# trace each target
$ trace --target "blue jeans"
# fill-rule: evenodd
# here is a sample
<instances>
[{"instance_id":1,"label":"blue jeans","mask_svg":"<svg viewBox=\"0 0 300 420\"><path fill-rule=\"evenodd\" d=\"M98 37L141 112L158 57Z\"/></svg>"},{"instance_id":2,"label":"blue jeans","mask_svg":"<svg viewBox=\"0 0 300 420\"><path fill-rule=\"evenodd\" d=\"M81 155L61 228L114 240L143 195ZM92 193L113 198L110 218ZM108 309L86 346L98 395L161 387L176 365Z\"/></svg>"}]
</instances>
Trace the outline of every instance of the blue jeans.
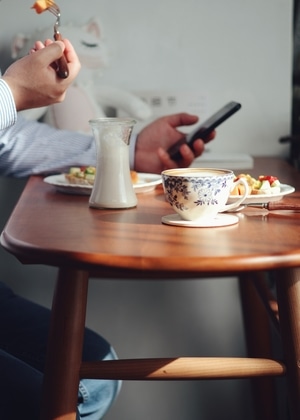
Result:
<instances>
[{"instance_id":1,"label":"blue jeans","mask_svg":"<svg viewBox=\"0 0 300 420\"><path fill-rule=\"evenodd\" d=\"M6 420L38 420L42 384L50 314L49 310L14 294L6 285L0 282L0 417ZM78 397L78 418L86 420L98 420L102 418L109 408L116 397L120 387L120 382L111 380L93 380L85 379L80 381ZM87 361L96 360L107 360L116 358L115 352L108 342L91 330L85 329L85 335L83 353L83 360Z\"/></svg>"}]
</instances>

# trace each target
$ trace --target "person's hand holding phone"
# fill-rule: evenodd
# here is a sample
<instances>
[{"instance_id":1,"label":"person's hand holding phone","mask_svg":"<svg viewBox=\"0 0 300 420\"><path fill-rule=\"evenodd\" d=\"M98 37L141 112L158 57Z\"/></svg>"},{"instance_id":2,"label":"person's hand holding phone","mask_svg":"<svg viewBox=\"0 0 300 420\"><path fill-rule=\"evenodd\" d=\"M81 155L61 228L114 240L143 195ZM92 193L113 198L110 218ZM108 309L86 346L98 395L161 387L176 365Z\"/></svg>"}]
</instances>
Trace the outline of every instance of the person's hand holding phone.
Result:
<instances>
[{"instance_id":1,"label":"person's hand holding phone","mask_svg":"<svg viewBox=\"0 0 300 420\"><path fill-rule=\"evenodd\" d=\"M171 159L177 162L183 159L183 157L180 151L183 144L187 144L193 151L194 143L197 139L202 139L204 143L210 141L214 136L214 129L218 126L241 108L241 104L233 101L228 103L219 110L208 119L202 123L195 129L184 138L180 140L167 150Z\"/></svg>"},{"instance_id":2,"label":"person's hand holding phone","mask_svg":"<svg viewBox=\"0 0 300 420\"><path fill-rule=\"evenodd\" d=\"M138 172L147 172L160 174L162 170L169 168L184 167L190 166L196 156L200 156L204 149L204 144L202 140L196 140L193 151L186 143L181 147L182 157L178 163L171 159L167 150L174 144L183 139L185 140L185 134L180 130L184 126L195 125L199 120L198 116L186 113L178 113L161 117L149 124L141 130L137 137L135 148L135 158L134 169ZM210 137L213 138L214 134L213 132Z\"/></svg>"}]
</instances>

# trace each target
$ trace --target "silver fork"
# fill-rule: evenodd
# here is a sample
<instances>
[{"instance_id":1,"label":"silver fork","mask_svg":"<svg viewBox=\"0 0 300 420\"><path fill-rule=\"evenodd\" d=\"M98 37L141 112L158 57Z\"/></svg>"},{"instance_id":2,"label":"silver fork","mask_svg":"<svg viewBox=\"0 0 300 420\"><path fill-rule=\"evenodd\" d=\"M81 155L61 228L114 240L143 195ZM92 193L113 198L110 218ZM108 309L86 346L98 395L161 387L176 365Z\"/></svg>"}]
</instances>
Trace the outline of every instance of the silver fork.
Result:
<instances>
[{"instance_id":1,"label":"silver fork","mask_svg":"<svg viewBox=\"0 0 300 420\"><path fill-rule=\"evenodd\" d=\"M57 40L62 40L62 37L59 30L60 24L60 16L61 18L60 10L56 3L52 2L51 6L46 10L50 11L56 18L56 21L54 25L54 39ZM57 60L57 67L56 71L58 76L63 79L68 77L69 73L68 67L66 59L64 55L63 54L61 58Z\"/></svg>"}]
</instances>

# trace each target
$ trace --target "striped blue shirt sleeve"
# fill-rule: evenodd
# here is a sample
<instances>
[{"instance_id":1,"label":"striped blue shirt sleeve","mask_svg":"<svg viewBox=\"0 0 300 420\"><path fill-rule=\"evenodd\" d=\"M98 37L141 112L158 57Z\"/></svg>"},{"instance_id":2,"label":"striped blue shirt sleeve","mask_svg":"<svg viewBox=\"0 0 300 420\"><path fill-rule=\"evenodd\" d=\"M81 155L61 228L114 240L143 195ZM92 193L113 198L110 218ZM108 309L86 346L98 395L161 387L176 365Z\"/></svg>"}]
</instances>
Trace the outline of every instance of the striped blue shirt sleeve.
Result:
<instances>
[{"instance_id":1,"label":"striped blue shirt sleeve","mask_svg":"<svg viewBox=\"0 0 300 420\"><path fill-rule=\"evenodd\" d=\"M59 130L46 124L35 121L26 120L21 115L17 113L13 96L8 84L0 77L0 175L20 177L26 177L35 174L44 174L64 172L71 166L81 166L96 165L96 151L93 137L75 132L64 130ZM136 136L132 136L130 147L130 166L133 170L134 164L134 156Z\"/></svg>"},{"instance_id":2,"label":"striped blue shirt sleeve","mask_svg":"<svg viewBox=\"0 0 300 420\"><path fill-rule=\"evenodd\" d=\"M11 91L9 87L5 81L0 77L0 130L15 124L17 117L17 113L13 96ZM1 72L0 75L1 77Z\"/></svg>"},{"instance_id":3,"label":"striped blue shirt sleeve","mask_svg":"<svg viewBox=\"0 0 300 420\"><path fill-rule=\"evenodd\" d=\"M96 165L96 151L94 139L91 135L86 135L76 132L64 130L59 130L44 123L26 120L19 114L16 123L12 126L0 131L0 175L19 177L26 177L33 174L47 174L65 172L71 166L79 166ZM131 167L133 170L135 142L136 136L132 136L130 155Z\"/></svg>"}]
</instances>

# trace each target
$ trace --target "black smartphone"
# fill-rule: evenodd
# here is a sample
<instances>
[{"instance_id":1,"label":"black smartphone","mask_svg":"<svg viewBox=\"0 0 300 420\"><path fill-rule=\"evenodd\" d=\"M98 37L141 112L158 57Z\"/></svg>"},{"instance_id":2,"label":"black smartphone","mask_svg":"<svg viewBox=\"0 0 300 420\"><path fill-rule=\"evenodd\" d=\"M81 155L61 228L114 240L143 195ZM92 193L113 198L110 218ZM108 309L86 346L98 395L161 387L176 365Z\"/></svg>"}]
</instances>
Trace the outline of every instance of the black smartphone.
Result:
<instances>
[{"instance_id":1,"label":"black smartphone","mask_svg":"<svg viewBox=\"0 0 300 420\"><path fill-rule=\"evenodd\" d=\"M231 101L224 106L190 133L186 135L186 137L182 139L169 148L168 152L173 160L177 161L181 159L181 155L179 149L182 144L186 143L192 148L194 141L199 138L206 142L208 141L208 138L212 131L218 126L241 108L241 104L235 101Z\"/></svg>"}]
</instances>

